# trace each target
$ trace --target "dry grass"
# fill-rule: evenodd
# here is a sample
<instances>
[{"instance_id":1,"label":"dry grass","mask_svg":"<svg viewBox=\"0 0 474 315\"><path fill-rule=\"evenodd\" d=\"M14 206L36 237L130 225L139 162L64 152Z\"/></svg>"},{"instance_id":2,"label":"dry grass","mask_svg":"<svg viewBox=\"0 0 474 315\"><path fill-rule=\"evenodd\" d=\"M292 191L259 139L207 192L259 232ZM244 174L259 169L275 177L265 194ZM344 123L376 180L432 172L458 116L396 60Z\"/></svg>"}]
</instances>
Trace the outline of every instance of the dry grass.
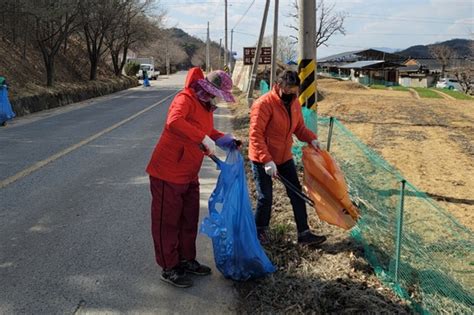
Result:
<instances>
[{"instance_id":1,"label":"dry grass","mask_svg":"<svg viewBox=\"0 0 474 315\"><path fill-rule=\"evenodd\" d=\"M401 91L375 90L353 90L351 82L344 82L328 79L323 79L318 81L318 87L324 94L324 100L319 103L318 111L321 116L334 116L344 123L346 127L370 147L375 150L389 163L399 169L406 179L433 198L450 211L462 224L474 229L474 202L472 195L474 164L474 104L473 100L416 99L409 93Z\"/></svg>"},{"instance_id":2,"label":"dry grass","mask_svg":"<svg viewBox=\"0 0 474 315\"><path fill-rule=\"evenodd\" d=\"M0 75L5 76L9 85L9 95L11 99L21 98L25 96L36 95L49 92L53 93L65 88L69 89L82 83L88 84L89 69L89 63L86 48L76 39L72 38L68 43L68 49L65 54L62 48L56 57L55 66L55 88L49 88L45 86L46 80L46 72L43 59L41 54L37 48L28 46L24 49L12 43L5 39L0 39ZM113 73L110 67L103 61L98 69L98 79L107 79L113 77Z\"/></svg>"},{"instance_id":3,"label":"dry grass","mask_svg":"<svg viewBox=\"0 0 474 315\"><path fill-rule=\"evenodd\" d=\"M351 81L345 81L333 80L331 79L329 84L331 87L336 89L343 88L347 90L368 90L371 89L359 83Z\"/></svg>"},{"instance_id":4,"label":"dry grass","mask_svg":"<svg viewBox=\"0 0 474 315\"><path fill-rule=\"evenodd\" d=\"M235 286L240 296L240 312L247 313L324 314L330 313L339 314L368 313L395 313L402 314L410 312L406 302L400 300L392 291L381 284L364 258L362 249L350 239L347 232L320 222L313 209L308 209L310 224L315 231L328 237L328 241L320 248L303 247L296 244L296 230L291 205L280 183L275 183L273 209L271 225L271 244L265 248L268 256L277 267L277 272L263 279L247 282L236 282ZM248 140L248 107L240 94L239 101L231 107L235 116L234 125L235 134L244 141L244 153L245 157ZM246 167L249 189L252 201L255 202L255 188L248 162Z\"/></svg>"}]
</instances>

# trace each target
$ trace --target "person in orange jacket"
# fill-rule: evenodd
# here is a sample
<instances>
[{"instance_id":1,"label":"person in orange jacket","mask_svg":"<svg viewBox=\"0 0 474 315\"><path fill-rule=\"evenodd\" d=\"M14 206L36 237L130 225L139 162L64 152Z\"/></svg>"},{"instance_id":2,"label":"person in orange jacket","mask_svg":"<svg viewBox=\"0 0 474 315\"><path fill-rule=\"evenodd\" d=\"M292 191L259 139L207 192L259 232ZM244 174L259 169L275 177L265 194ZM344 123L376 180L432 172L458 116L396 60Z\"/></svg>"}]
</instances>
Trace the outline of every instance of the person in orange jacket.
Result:
<instances>
[{"instance_id":1,"label":"person in orange jacket","mask_svg":"<svg viewBox=\"0 0 474 315\"><path fill-rule=\"evenodd\" d=\"M208 275L212 270L196 261L196 238L197 234L200 203L198 174L205 154L209 155L214 154L216 145L225 146L236 140L229 134L225 135L213 127L213 112L216 108L216 100L220 98L227 102L235 102L231 92L232 81L228 74L220 70L209 73L205 79L201 69L197 67L189 71L184 88L173 100L169 109L165 127L155 148L146 170L150 177L150 186L152 197L152 233L154 244L156 262L163 268L161 276L162 280L178 287L188 287L192 285L192 280L186 274ZM200 148L205 148L205 153Z\"/></svg>"},{"instance_id":2,"label":"person in orange jacket","mask_svg":"<svg viewBox=\"0 0 474 315\"><path fill-rule=\"evenodd\" d=\"M272 179L280 175L286 178L296 187L301 190L295 165L291 151L293 140L293 134L301 141L306 142L319 150L319 143L315 134L304 125L300 104L297 96L300 82L297 72L287 70L282 73L271 91L257 99L251 107L249 137L249 154L258 197L255 217L258 236L262 244L268 243L268 228L270 222L273 190L272 189ZM306 206L304 201L292 191L287 189L287 194L291 201L298 232L298 243L305 244L319 245L325 241L326 237L313 234L308 225Z\"/></svg>"}]
</instances>

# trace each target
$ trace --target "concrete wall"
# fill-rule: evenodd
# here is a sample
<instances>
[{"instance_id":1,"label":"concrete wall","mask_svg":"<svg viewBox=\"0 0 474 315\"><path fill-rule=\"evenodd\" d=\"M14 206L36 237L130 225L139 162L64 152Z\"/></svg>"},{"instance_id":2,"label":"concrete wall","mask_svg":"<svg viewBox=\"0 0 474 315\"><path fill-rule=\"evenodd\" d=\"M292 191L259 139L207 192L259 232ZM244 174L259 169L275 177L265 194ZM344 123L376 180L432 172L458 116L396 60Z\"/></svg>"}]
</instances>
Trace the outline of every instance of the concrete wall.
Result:
<instances>
[{"instance_id":1,"label":"concrete wall","mask_svg":"<svg viewBox=\"0 0 474 315\"><path fill-rule=\"evenodd\" d=\"M410 87L421 87L425 88L430 87L432 86L434 82L434 78L430 76L426 77L422 77L420 78L412 77L400 77L399 79L399 83L401 86Z\"/></svg>"},{"instance_id":2,"label":"concrete wall","mask_svg":"<svg viewBox=\"0 0 474 315\"><path fill-rule=\"evenodd\" d=\"M238 87L241 91L247 91L249 82L251 67L250 65L244 65L242 60L237 60L232 74L232 78L234 86Z\"/></svg>"}]
</instances>

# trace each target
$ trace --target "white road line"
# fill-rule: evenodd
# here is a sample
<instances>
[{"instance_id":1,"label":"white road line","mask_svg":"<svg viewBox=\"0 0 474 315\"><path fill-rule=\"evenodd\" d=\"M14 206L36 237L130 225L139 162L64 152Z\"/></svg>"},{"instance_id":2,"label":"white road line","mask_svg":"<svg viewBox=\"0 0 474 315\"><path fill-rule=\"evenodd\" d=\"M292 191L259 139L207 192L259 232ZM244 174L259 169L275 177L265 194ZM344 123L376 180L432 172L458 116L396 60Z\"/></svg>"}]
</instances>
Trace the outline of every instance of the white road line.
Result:
<instances>
[{"instance_id":1,"label":"white road line","mask_svg":"<svg viewBox=\"0 0 474 315\"><path fill-rule=\"evenodd\" d=\"M89 143L103 135L121 126L164 102L179 92L180 91L176 91L176 92L142 110L127 118L79 142L45 159L38 162L31 166L26 168L19 172L5 179L0 181L0 189L2 189L14 182L20 179L25 177L52 162L81 147Z\"/></svg>"}]
</instances>

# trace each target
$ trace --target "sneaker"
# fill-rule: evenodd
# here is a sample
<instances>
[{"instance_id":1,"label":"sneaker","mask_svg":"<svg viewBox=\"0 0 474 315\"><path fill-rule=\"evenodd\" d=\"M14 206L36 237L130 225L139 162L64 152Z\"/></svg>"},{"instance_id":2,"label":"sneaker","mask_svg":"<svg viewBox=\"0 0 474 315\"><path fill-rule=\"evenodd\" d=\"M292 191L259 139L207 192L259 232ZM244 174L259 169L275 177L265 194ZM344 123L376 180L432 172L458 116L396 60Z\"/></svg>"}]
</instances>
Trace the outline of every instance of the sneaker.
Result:
<instances>
[{"instance_id":1,"label":"sneaker","mask_svg":"<svg viewBox=\"0 0 474 315\"><path fill-rule=\"evenodd\" d=\"M201 275L202 276L211 274L211 270L212 269L207 266L201 264L195 260L190 260L192 261L183 261L181 262L181 266L184 270L185 272L190 273L197 275Z\"/></svg>"},{"instance_id":2,"label":"sneaker","mask_svg":"<svg viewBox=\"0 0 474 315\"><path fill-rule=\"evenodd\" d=\"M162 274L161 275L161 280L177 287L181 288L185 288L190 287L193 285L193 280L186 276L186 275L183 269L179 266L178 266L168 270L163 270Z\"/></svg>"},{"instance_id":3,"label":"sneaker","mask_svg":"<svg viewBox=\"0 0 474 315\"><path fill-rule=\"evenodd\" d=\"M327 238L324 236L319 236L314 234L309 230L303 232L298 234L298 243L302 245L319 245L325 242Z\"/></svg>"},{"instance_id":4,"label":"sneaker","mask_svg":"<svg viewBox=\"0 0 474 315\"><path fill-rule=\"evenodd\" d=\"M270 243L270 239L268 231L268 229L257 229L257 236L259 241L262 246L268 245Z\"/></svg>"}]
</instances>

